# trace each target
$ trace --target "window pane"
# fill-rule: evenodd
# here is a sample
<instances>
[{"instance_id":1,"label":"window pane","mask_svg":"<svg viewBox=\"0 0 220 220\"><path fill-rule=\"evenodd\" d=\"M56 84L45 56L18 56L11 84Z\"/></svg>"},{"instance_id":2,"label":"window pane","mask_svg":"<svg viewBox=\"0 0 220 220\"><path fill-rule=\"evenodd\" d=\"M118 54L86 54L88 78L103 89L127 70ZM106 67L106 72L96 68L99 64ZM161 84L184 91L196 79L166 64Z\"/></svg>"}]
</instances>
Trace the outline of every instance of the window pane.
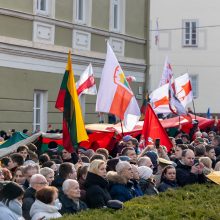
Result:
<instances>
[{"instance_id":1,"label":"window pane","mask_svg":"<svg viewBox=\"0 0 220 220\"><path fill-rule=\"evenodd\" d=\"M114 4L114 17L113 15L114 21L114 29L118 29L118 5Z\"/></svg>"},{"instance_id":2,"label":"window pane","mask_svg":"<svg viewBox=\"0 0 220 220\"><path fill-rule=\"evenodd\" d=\"M35 108L40 108L40 94L38 93L36 93L36 104Z\"/></svg>"},{"instance_id":3,"label":"window pane","mask_svg":"<svg viewBox=\"0 0 220 220\"><path fill-rule=\"evenodd\" d=\"M40 10L45 11L46 11L46 0L41 0L40 3Z\"/></svg>"},{"instance_id":4,"label":"window pane","mask_svg":"<svg viewBox=\"0 0 220 220\"><path fill-rule=\"evenodd\" d=\"M78 10L77 8L78 12L78 20L83 20L83 0L78 0Z\"/></svg>"},{"instance_id":5,"label":"window pane","mask_svg":"<svg viewBox=\"0 0 220 220\"><path fill-rule=\"evenodd\" d=\"M193 39L192 41L192 45L196 45L196 39Z\"/></svg>"},{"instance_id":6,"label":"window pane","mask_svg":"<svg viewBox=\"0 0 220 220\"><path fill-rule=\"evenodd\" d=\"M40 124L36 125L35 129L36 131L40 131L40 125L38 125Z\"/></svg>"},{"instance_id":7,"label":"window pane","mask_svg":"<svg viewBox=\"0 0 220 220\"><path fill-rule=\"evenodd\" d=\"M186 39L185 44L189 44L189 40L187 40Z\"/></svg>"},{"instance_id":8,"label":"window pane","mask_svg":"<svg viewBox=\"0 0 220 220\"><path fill-rule=\"evenodd\" d=\"M190 34L185 34L185 38L187 39L190 39Z\"/></svg>"},{"instance_id":9,"label":"window pane","mask_svg":"<svg viewBox=\"0 0 220 220\"><path fill-rule=\"evenodd\" d=\"M36 110L36 119L35 123L40 123L40 109L36 109L35 112Z\"/></svg>"},{"instance_id":10,"label":"window pane","mask_svg":"<svg viewBox=\"0 0 220 220\"><path fill-rule=\"evenodd\" d=\"M192 39L196 39L196 34L192 34Z\"/></svg>"}]
</instances>

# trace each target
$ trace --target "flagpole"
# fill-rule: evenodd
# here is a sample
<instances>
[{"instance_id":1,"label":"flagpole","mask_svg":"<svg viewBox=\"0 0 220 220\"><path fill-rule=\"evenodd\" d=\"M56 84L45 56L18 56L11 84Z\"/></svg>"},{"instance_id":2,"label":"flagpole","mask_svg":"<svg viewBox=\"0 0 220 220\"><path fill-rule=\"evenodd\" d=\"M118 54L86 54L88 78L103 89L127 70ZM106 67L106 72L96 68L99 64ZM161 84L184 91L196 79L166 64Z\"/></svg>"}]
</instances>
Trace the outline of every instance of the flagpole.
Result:
<instances>
[{"instance_id":1,"label":"flagpole","mask_svg":"<svg viewBox=\"0 0 220 220\"><path fill-rule=\"evenodd\" d=\"M196 119L196 114L195 110L194 99L192 99L193 107L194 114L195 116L195 121Z\"/></svg>"},{"instance_id":2,"label":"flagpole","mask_svg":"<svg viewBox=\"0 0 220 220\"><path fill-rule=\"evenodd\" d=\"M122 136L124 136L123 126L122 121L120 118L121 129L122 131Z\"/></svg>"}]
</instances>

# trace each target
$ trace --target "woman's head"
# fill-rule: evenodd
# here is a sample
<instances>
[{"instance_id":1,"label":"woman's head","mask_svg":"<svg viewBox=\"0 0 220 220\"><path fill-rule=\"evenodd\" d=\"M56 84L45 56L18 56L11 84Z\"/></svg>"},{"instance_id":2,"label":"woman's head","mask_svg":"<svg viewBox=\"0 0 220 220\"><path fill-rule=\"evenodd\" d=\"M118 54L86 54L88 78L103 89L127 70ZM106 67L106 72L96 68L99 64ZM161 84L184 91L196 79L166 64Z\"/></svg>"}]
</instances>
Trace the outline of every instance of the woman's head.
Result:
<instances>
[{"instance_id":1,"label":"woman's head","mask_svg":"<svg viewBox=\"0 0 220 220\"><path fill-rule=\"evenodd\" d=\"M8 206L9 202L15 199L21 200L23 196L24 192L24 191L21 186L14 182L8 182L10 183L6 184L0 192L0 201L4 203L4 204Z\"/></svg>"},{"instance_id":2,"label":"woman's head","mask_svg":"<svg viewBox=\"0 0 220 220\"><path fill-rule=\"evenodd\" d=\"M162 172L161 177L161 181L163 181L165 179L172 181L175 181L176 179L176 170L174 166L170 165L169 165L165 167Z\"/></svg>"},{"instance_id":3,"label":"woman's head","mask_svg":"<svg viewBox=\"0 0 220 220\"><path fill-rule=\"evenodd\" d=\"M88 166L86 165L82 166L80 166L77 171L77 180L81 180L79 179L85 180L87 175L88 170Z\"/></svg>"},{"instance_id":4,"label":"woman's head","mask_svg":"<svg viewBox=\"0 0 220 220\"><path fill-rule=\"evenodd\" d=\"M54 204L55 201L58 197L58 189L56 187L50 186L46 186L41 189L42 190L37 191L36 195L36 199L37 199L42 202L46 204Z\"/></svg>"},{"instance_id":5,"label":"woman's head","mask_svg":"<svg viewBox=\"0 0 220 220\"><path fill-rule=\"evenodd\" d=\"M23 167L18 167L15 172L14 177L14 182L18 183L20 185L24 184L24 183L26 179L23 173Z\"/></svg>"},{"instance_id":6,"label":"woman's head","mask_svg":"<svg viewBox=\"0 0 220 220\"><path fill-rule=\"evenodd\" d=\"M203 163L206 168L211 169L212 169L212 160L208 157L200 157L199 160L199 162Z\"/></svg>"},{"instance_id":7,"label":"woman's head","mask_svg":"<svg viewBox=\"0 0 220 220\"><path fill-rule=\"evenodd\" d=\"M54 172L51 168L47 167L42 168L40 170L40 174L42 174L46 179L50 186L51 184L54 179Z\"/></svg>"},{"instance_id":8,"label":"woman's head","mask_svg":"<svg viewBox=\"0 0 220 220\"><path fill-rule=\"evenodd\" d=\"M91 172L96 174L104 178L106 177L106 162L102 160L95 160L91 162L89 168L89 172Z\"/></svg>"}]
</instances>

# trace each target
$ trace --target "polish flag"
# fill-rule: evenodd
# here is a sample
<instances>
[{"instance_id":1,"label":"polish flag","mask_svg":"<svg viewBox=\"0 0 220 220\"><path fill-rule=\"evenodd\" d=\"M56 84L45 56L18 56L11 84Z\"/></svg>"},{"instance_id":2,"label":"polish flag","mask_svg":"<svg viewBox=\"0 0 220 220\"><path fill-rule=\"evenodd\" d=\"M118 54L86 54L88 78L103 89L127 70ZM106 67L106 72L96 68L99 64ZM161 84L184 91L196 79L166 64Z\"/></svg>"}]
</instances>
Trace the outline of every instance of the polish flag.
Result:
<instances>
[{"instance_id":1,"label":"polish flag","mask_svg":"<svg viewBox=\"0 0 220 220\"><path fill-rule=\"evenodd\" d=\"M138 121L140 117L140 110L138 104L132 91L127 81L119 63L109 43L107 43L107 53L104 67L102 73L100 84L97 96L96 107L96 112L104 112L113 114L122 120L123 120L124 125L128 130L132 130Z\"/></svg>"},{"instance_id":2,"label":"polish flag","mask_svg":"<svg viewBox=\"0 0 220 220\"><path fill-rule=\"evenodd\" d=\"M169 107L169 97L168 90L169 84L166 84L162 86L153 91L150 95L150 101L152 105L152 107L157 114L161 113L165 113L166 114L171 113L171 111ZM186 105L193 101L193 95L192 88L188 73L185 74L175 79L176 93L177 98L178 98L185 109Z\"/></svg>"},{"instance_id":3,"label":"polish flag","mask_svg":"<svg viewBox=\"0 0 220 220\"><path fill-rule=\"evenodd\" d=\"M173 76L172 66L171 65L167 56L165 60L162 76L161 79L159 86L160 87L168 83L169 83L169 82Z\"/></svg>"},{"instance_id":4,"label":"polish flag","mask_svg":"<svg viewBox=\"0 0 220 220\"><path fill-rule=\"evenodd\" d=\"M97 91L94 77L93 70L91 63L90 63L88 67L86 69L81 75L79 81L76 82L76 86L78 95L79 98L82 94L95 95L97 94Z\"/></svg>"}]
</instances>

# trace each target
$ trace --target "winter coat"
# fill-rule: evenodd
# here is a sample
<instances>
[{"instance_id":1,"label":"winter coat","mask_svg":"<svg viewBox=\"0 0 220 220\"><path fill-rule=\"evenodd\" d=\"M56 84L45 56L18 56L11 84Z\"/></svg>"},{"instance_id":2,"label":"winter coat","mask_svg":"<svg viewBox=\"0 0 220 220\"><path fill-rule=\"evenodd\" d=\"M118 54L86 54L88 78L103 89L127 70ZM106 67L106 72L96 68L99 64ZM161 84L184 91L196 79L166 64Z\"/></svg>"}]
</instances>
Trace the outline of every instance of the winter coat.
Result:
<instances>
[{"instance_id":1,"label":"winter coat","mask_svg":"<svg viewBox=\"0 0 220 220\"><path fill-rule=\"evenodd\" d=\"M29 187L26 191L24 195L22 207L23 213L23 217L27 220L31 220L30 214L29 214L31 207L35 200L35 198L36 190L31 187Z\"/></svg>"},{"instance_id":2,"label":"winter coat","mask_svg":"<svg viewBox=\"0 0 220 220\"><path fill-rule=\"evenodd\" d=\"M80 211L85 210L87 209L87 205L83 202L80 199L78 204L71 199L66 196L63 192L60 192L59 195L59 199L62 205L62 207L60 211L61 214L74 214Z\"/></svg>"},{"instance_id":3,"label":"winter coat","mask_svg":"<svg viewBox=\"0 0 220 220\"><path fill-rule=\"evenodd\" d=\"M158 189L159 192L164 192L168 189L175 189L179 186L178 185L176 181L171 181L166 179L162 179L164 180L159 184Z\"/></svg>"},{"instance_id":4,"label":"winter coat","mask_svg":"<svg viewBox=\"0 0 220 220\"><path fill-rule=\"evenodd\" d=\"M60 213L58 212L58 208L56 206L48 204L46 204L38 200L36 200L33 204L30 210L30 212L31 220L38 220L44 217L45 217L46 220L50 220L49 219L62 217Z\"/></svg>"},{"instance_id":5,"label":"winter coat","mask_svg":"<svg viewBox=\"0 0 220 220\"><path fill-rule=\"evenodd\" d=\"M108 191L108 186L109 184L107 180L100 176L90 172L88 172L84 186L85 186L86 192L86 202L89 208L100 208L106 206L108 201L111 200L111 197Z\"/></svg>"},{"instance_id":6,"label":"winter coat","mask_svg":"<svg viewBox=\"0 0 220 220\"><path fill-rule=\"evenodd\" d=\"M154 183L153 183L151 179L146 179L148 180L141 178L139 182L139 184L144 195L157 195L159 194L157 189L156 188Z\"/></svg>"},{"instance_id":7,"label":"winter coat","mask_svg":"<svg viewBox=\"0 0 220 220\"><path fill-rule=\"evenodd\" d=\"M7 207L4 203L0 202L0 211L1 215L0 216L0 220L24 220L24 218L22 216L22 207L20 203L16 200L11 200L13 201L10 201L8 206Z\"/></svg>"},{"instance_id":8,"label":"winter coat","mask_svg":"<svg viewBox=\"0 0 220 220\"><path fill-rule=\"evenodd\" d=\"M58 175L57 175L53 181L51 185L54 186L60 191L62 190L62 186L64 181L65 181L65 179L61 177Z\"/></svg>"},{"instance_id":9,"label":"winter coat","mask_svg":"<svg viewBox=\"0 0 220 220\"><path fill-rule=\"evenodd\" d=\"M183 164L179 161L177 164L176 170L176 174L177 184L181 186L184 186L188 184L202 183L206 182L206 178L205 178L204 174L197 174L191 173L191 166L188 166Z\"/></svg>"},{"instance_id":10,"label":"winter coat","mask_svg":"<svg viewBox=\"0 0 220 220\"><path fill-rule=\"evenodd\" d=\"M140 186L138 181L133 179L131 181L133 184L135 192L135 197L143 196L143 193Z\"/></svg>"},{"instance_id":11,"label":"winter coat","mask_svg":"<svg viewBox=\"0 0 220 220\"><path fill-rule=\"evenodd\" d=\"M108 179L110 183L110 189L109 191L112 198L112 199L121 201L122 202L128 201L129 200L135 197L135 190L132 182L130 181L127 182L127 180L121 176L120 176L115 172L112 171L109 175L108 173Z\"/></svg>"}]
</instances>

